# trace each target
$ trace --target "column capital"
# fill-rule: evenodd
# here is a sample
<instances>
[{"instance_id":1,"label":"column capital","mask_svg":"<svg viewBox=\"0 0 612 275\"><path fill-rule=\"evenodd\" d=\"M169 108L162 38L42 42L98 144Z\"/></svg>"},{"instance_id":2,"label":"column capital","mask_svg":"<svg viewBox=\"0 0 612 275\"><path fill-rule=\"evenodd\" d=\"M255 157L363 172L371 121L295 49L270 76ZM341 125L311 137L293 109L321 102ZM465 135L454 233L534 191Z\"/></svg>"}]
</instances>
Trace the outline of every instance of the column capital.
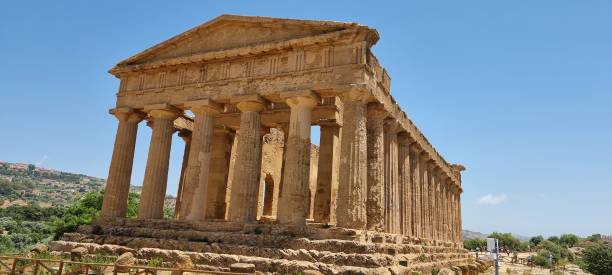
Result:
<instances>
[{"instance_id":1,"label":"column capital","mask_svg":"<svg viewBox=\"0 0 612 275\"><path fill-rule=\"evenodd\" d=\"M258 112L264 110L266 105L267 101L260 96L256 94L250 94L237 96L232 97L230 101L231 103L236 105L236 106L241 112L252 111Z\"/></svg>"},{"instance_id":2,"label":"column capital","mask_svg":"<svg viewBox=\"0 0 612 275\"><path fill-rule=\"evenodd\" d=\"M433 172L437 167L438 169L436 162L431 159L429 159L428 163L427 161L428 169L431 170Z\"/></svg>"},{"instance_id":3,"label":"column capital","mask_svg":"<svg viewBox=\"0 0 612 275\"><path fill-rule=\"evenodd\" d=\"M415 142L413 142L409 144L409 150L411 153L421 155L419 154L423 151L420 146Z\"/></svg>"},{"instance_id":4,"label":"column capital","mask_svg":"<svg viewBox=\"0 0 612 275\"><path fill-rule=\"evenodd\" d=\"M389 116L388 112L385 110L383 104L376 102L372 102L367 104L367 117L369 121L369 119L378 120L383 120Z\"/></svg>"},{"instance_id":5,"label":"column capital","mask_svg":"<svg viewBox=\"0 0 612 275\"><path fill-rule=\"evenodd\" d=\"M368 89L364 88L355 88L341 94L340 96L342 100L346 100L357 101L361 102L366 103L372 98L371 94Z\"/></svg>"},{"instance_id":6,"label":"column capital","mask_svg":"<svg viewBox=\"0 0 612 275\"><path fill-rule=\"evenodd\" d=\"M440 178L443 183L446 177L447 178L446 174L442 168L437 167L435 171L434 171L439 178Z\"/></svg>"},{"instance_id":7,"label":"column capital","mask_svg":"<svg viewBox=\"0 0 612 275\"><path fill-rule=\"evenodd\" d=\"M158 118L167 119L173 120L179 117L183 112L182 110L178 108L166 103L161 103L163 104L157 104L149 105L145 106L144 111L154 118Z\"/></svg>"},{"instance_id":8,"label":"column capital","mask_svg":"<svg viewBox=\"0 0 612 275\"><path fill-rule=\"evenodd\" d=\"M204 100L199 100L188 102L184 105L189 108L195 113L207 113L213 115L215 115L219 113L223 110L223 106L209 99L202 99Z\"/></svg>"},{"instance_id":9,"label":"column capital","mask_svg":"<svg viewBox=\"0 0 612 275\"><path fill-rule=\"evenodd\" d=\"M109 110L109 113L115 116L119 121L126 122L135 122L137 123L143 120L146 116L147 115L143 113L131 108L125 107L117 107L119 108L114 108Z\"/></svg>"},{"instance_id":10,"label":"column capital","mask_svg":"<svg viewBox=\"0 0 612 275\"><path fill-rule=\"evenodd\" d=\"M421 160L427 162L431 161L431 158L429 154L426 150L424 150L420 152L420 156Z\"/></svg>"},{"instance_id":11,"label":"column capital","mask_svg":"<svg viewBox=\"0 0 612 275\"><path fill-rule=\"evenodd\" d=\"M400 131L398 134L398 144L402 145L403 146L409 146L409 145L414 143L414 139L410 136L408 132L404 131Z\"/></svg>"},{"instance_id":12,"label":"column capital","mask_svg":"<svg viewBox=\"0 0 612 275\"><path fill-rule=\"evenodd\" d=\"M392 134L396 134L404 130L402 127L395 118L388 118L384 120L384 125L386 133Z\"/></svg>"},{"instance_id":13,"label":"column capital","mask_svg":"<svg viewBox=\"0 0 612 275\"><path fill-rule=\"evenodd\" d=\"M313 107L317 105L317 104L321 102L321 98L315 93L310 90L302 90L300 91L284 92L280 94L280 98L282 99L292 108L296 106L300 106Z\"/></svg>"}]
</instances>

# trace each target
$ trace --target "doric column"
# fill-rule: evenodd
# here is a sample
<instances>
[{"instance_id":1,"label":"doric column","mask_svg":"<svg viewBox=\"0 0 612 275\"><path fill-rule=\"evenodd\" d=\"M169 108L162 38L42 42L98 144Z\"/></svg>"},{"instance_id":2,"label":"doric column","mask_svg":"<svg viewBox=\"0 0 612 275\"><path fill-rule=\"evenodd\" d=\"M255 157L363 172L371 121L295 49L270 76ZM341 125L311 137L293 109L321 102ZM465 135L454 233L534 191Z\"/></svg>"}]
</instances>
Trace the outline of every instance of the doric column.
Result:
<instances>
[{"instance_id":1,"label":"doric column","mask_svg":"<svg viewBox=\"0 0 612 275\"><path fill-rule=\"evenodd\" d=\"M396 120L392 118L385 120L385 136L384 140L385 146L385 187L384 191L385 197L385 212L386 232L393 233L400 233L399 226L399 193L398 182L399 178L398 169L398 154L397 133L402 129Z\"/></svg>"},{"instance_id":2,"label":"doric column","mask_svg":"<svg viewBox=\"0 0 612 275\"><path fill-rule=\"evenodd\" d=\"M421 178L420 176L421 198L421 210L420 208L421 216L421 227L422 237L429 239L431 238L430 233L430 228L429 217L428 211L430 210L429 199L429 182L430 180L428 170L429 155L424 150L420 156L420 170Z\"/></svg>"},{"instance_id":3,"label":"doric column","mask_svg":"<svg viewBox=\"0 0 612 275\"><path fill-rule=\"evenodd\" d=\"M237 107L241 111L240 126L238 136L231 195L230 199L230 203L227 215L227 219L231 221L255 221L257 217L258 196L261 165L261 156L262 142L260 133L261 131L261 120L260 113L264 108L263 100L258 96L243 96L238 99Z\"/></svg>"},{"instance_id":4,"label":"doric column","mask_svg":"<svg viewBox=\"0 0 612 275\"><path fill-rule=\"evenodd\" d=\"M320 124L320 141L317 177L317 188L315 193L314 214L314 221L319 223L332 224L336 224L335 211L331 211L332 208L335 209L335 203L337 194L340 150L340 127L335 123L329 123L325 124Z\"/></svg>"},{"instance_id":5,"label":"doric column","mask_svg":"<svg viewBox=\"0 0 612 275\"><path fill-rule=\"evenodd\" d=\"M445 227L445 233L446 231L445 237L446 241L450 242L451 240L451 224L450 219L451 215L450 210L450 192L449 188L450 184L450 179L447 178L444 185L444 205Z\"/></svg>"},{"instance_id":6,"label":"doric column","mask_svg":"<svg viewBox=\"0 0 612 275\"><path fill-rule=\"evenodd\" d=\"M433 234L435 240L440 240L440 236L441 232L439 229L439 212L440 208L439 205L440 201L439 194L439 181L438 174L440 170L436 164L432 170L432 175L431 175L433 186L432 194L433 200Z\"/></svg>"},{"instance_id":7,"label":"doric column","mask_svg":"<svg viewBox=\"0 0 612 275\"><path fill-rule=\"evenodd\" d=\"M318 97L311 92L288 96L283 95L291 109L289 134L287 140L285 160L285 168L283 172L283 180L284 184L280 201L282 207L277 210L277 221L282 224L288 224L298 226L306 226L306 219L310 205L310 169L311 147L310 135L311 131L311 119L312 109L317 105Z\"/></svg>"},{"instance_id":8,"label":"doric column","mask_svg":"<svg viewBox=\"0 0 612 275\"><path fill-rule=\"evenodd\" d=\"M412 223L412 183L412 177L410 163L410 145L413 141L407 132L398 133L398 153L399 175L400 213L400 218L401 234L408 236L413 236L411 225Z\"/></svg>"},{"instance_id":9,"label":"doric column","mask_svg":"<svg viewBox=\"0 0 612 275\"><path fill-rule=\"evenodd\" d=\"M428 216L428 220L429 232L430 239L436 239L435 224L435 209L436 211L435 202L435 181L434 172L436 165L434 161L429 161L427 166L428 182L428 202L429 208L427 212Z\"/></svg>"},{"instance_id":10,"label":"doric column","mask_svg":"<svg viewBox=\"0 0 612 275\"><path fill-rule=\"evenodd\" d=\"M456 216L455 209L455 193L454 195L455 189L454 184L449 185L449 193L450 213L450 217L451 231L450 229L451 235L451 240L454 244L456 241Z\"/></svg>"},{"instance_id":11,"label":"doric column","mask_svg":"<svg viewBox=\"0 0 612 275\"><path fill-rule=\"evenodd\" d=\"M412 222L411 227L413 234L418 237L422 237L421 222L421 163L420 159L421 151L416 143L412 143L409 145L410 155L410 162L411 180L412 202L412 207L411 211L412 217Z\"/></svg>"},{"instance_id":12,"label":"doric column","mask_svg":"<svg viewBox=\"0 0 612 275\"><path fill-rule=\"evenodd\" d=\"M180 217L180 211L182 200L183 191L184 185L185 172L188 164L191 141L192 132L190 131L184 130L179 132L179 136L184 140L185 144L180 176L175 205L174 218L178 220Z\"/></svg>"},{"instance_id":13,"label":"doric column","mask_svg":"<svg viewBox=\"0 0 612 275\"><path fill-rule=\"evenodd\" d=\"M157 104L145 107L146 110L152 118L152 133L147 162L141 195L138 218L141 219L163 219L163 210L167 184L169 162L171 147L172 136L174 131L174 120L183 112L167 104Z\"/></svg>"},{"instance_id":14,"label":"doric column","mask_svg":"<svg viewBox=\"0 0 612 275\"><path fill-rule=\"evenodd\" d=\"M455 237L455 243L459 243L460 230L459 217L459 202L458 204L459 198L458 200L459 194L458 196L459 191L457 186L455 184L454 189L453 197L454 209L453 207L454 213L454 219L455 231L454 229Z\"/></svg>"},{"instance_id":15,"label":"doric column","mask_svg":"<svg viewBox=\"0 0 612 275\"><path fill-rule=\"evenodd\" d=\"M226 197L231 149L233 141L233 136L229 128L223 127L213 129L213 145L211 149L211 159L209 171L209 183L207 195L206 218L209 219L224 219L226 210Z\"/></svg>"},{"instance_id":16,"label":"doric column","mask_svg":"<svg viewBox=\"0 0 612 275\"><path fill-rule=\"evenodd\" d=\"M446 212L447 218L448 236L448 241L451 242L453 241L453 233L452 235L453 230L452 211L452 195L451 191L452 185L452 180L448 179L447 181L446 188Z\"/></svg>"},{"instance_id":17,"label":"doric column","mask_svg":"<svg viewBox=\"0 0 612 275\"><path fill-rule=\"evenodd\" d=\"M117 108L109 111L119 120L112 157L107 180L101 213L101 217L110 219L115 218L121 218L125 217L127 209L129 189L132 170L138 123L143 119L144 115L129 108Z\"/></svg>"},{"instance_id":18,"label":"doric column","mask_svg":"<svg viewBox=\"0 0 612 275\"><path fill-rule=\"evenodd\" d=\"M434 171L435 180L436 186L435 184L436 207L435 216L436 214L436 233L437 231L436 239L443 240L443 236L444 232L443 227L443 210L442 206L443 200L442 194L443 176L442 178L443 172L438 166Z\"/></svg>"},{"instance_id":19,"label":"doric column","mask_svg":"<svg viewBox=\"0 0 612 275\"><path fill-rule=\"evenodd\" d=\"M366 201L367 223L367 229L374 231L385 231L385 191L384 187L385 177L385 165L384 126L384 119L389 115L380 103L369 103L367 106L367 146L368 150L367 155L368 162L367 173L367 197Z\"/></svg>"},{"instance_id":20,"label":"doric column","mask_svg":"<svg viewBox=\"0 0 612 275\"><path fill-rule=\"evenodd\" d=\"M195 115L194 119L192 140L190 148L189 159L185 174L185 178L182 197L180 219L190 221L203 221L205 217L207 202L207 196L211 155L212 138L214 126L214 117L221 109L222 107L210 100L198 100L200 101L189 102L186 106L190 108Z\"/></svg>"},{"instance_id":21,"label":"doric column","mask_svg":"<svg viewBox=\"0 0 612 275\"><path fill-rule=\"evenodd\" d=\"M457 196L456 194L457 212L457 242L459 245L459 247L463 247L463 237L462 226L461 207L461 195L462 191L458 185Z\"/></svg>"},{"instance_id":22,"label":"doric column","mask_svg":"<svg viewBox=\"0 0 612 275\"><path fill-rule=\"evenodd\" d=\"M342 131L341 138L341 151L340 174L337 202L337 225L341 227L357 229L365 229L367 221L366 210L367 174L366 101L370 92L363 90L354 90L344 94L341 98L344 106Z\"/></svg>"}]
</instances>

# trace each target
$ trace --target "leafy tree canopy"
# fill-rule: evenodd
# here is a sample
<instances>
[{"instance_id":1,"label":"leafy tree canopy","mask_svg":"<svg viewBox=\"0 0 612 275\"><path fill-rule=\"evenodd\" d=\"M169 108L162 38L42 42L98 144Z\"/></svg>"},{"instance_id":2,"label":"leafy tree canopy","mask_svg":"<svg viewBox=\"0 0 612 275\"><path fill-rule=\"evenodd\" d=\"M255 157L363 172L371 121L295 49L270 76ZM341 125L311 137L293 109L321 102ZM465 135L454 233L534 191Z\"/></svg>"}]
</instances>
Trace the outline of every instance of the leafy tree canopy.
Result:
<instances>
[{"instance_id":1,"label":"leafy tree canopy","mask_svg":"<svg viewBox=\"0 0 612 275\"><path fill-rule=\"evenodd\" d=\"M584 251L583 259L586 265L587 270L595 275L605 275L612 274L612 246L608 244L601 243L597 243Z\"/></svg>"},{"instance_id":2,"label":"leafy tree canopy","mask_svg":"<svg viewBox=\"0 0 612 275\"><path fill-rule=\"evenodd\" d=\"M504 233L494 232L489 235L489 238L494 238L498 239L499 244L500 248L504 249L513 250L519 250L520 246L520 241L516 238L510 233Z\"/></svg>"}]
</instances>

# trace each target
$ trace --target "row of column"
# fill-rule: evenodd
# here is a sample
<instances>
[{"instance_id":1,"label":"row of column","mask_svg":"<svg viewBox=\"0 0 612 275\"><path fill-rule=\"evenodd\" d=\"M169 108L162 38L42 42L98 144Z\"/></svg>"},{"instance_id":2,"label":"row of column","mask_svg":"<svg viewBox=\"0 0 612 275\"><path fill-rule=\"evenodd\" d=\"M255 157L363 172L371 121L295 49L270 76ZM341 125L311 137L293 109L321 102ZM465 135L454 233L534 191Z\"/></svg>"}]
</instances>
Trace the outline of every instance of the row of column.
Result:
<instances>
[{"instance_id":1,"label":"row of column","mask_svg":"<svg viewBox=\"0 0 612 275\"><path fill-rule=\"evenodd\" d=\"M344 106L342 126L322 123L317 184L314 201L313 217L316 222L335 224L343 227L401 234L423 238L458 242L461 238L459 190L393 118L389 118L381 104L367 102L369 97L364 92L350 92L341 97ZM240 111L240 126L236 134L236 153L231 190L227 186L229 170L229 148L232 139L229 131L215 131L215 117L222 108L210 100L195 101L186 105L195 115L193 133L180 135L187 141L184 167L179 188L176 218L180 220L199 221L211 218L247 222L256 220L261 166L261 112L265 106L263 100L255 95L234 102ZM286 141L277 216L278 223L300 226L305 225L309 209L310 143L311 114L319 99L312 93L284 96L291 112ZM173 121L184 112L165 103L144 108L152 120L152 133L138 216L142 219L162 219L173 126ZM144 115L127 108L118 108L113 111L119 123L101 216L108 218L125 217L137 128ZM225 205L225 193L230 191L229 204Z\"/></svg>"}]
</instances>

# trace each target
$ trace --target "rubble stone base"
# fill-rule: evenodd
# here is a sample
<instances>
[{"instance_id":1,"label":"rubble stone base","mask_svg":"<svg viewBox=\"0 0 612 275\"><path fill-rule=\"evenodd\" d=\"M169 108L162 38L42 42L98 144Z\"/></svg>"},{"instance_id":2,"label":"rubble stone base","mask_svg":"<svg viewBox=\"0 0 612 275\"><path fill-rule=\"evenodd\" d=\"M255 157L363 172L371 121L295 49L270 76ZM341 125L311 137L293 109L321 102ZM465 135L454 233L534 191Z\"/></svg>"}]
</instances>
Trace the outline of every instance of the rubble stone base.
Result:
<instances>
[{"instance_id":1,"label":"rubble stone base","mask_svg":"<svg viewBox=\"0 0 612 275\"><path fill-rule=\"evenodd\" d=\"M254 265L256 272L263 273L298 274L316 271L325 274L432 274L432 270L452 271L456 274L477 274L487 268L488 264L476 261L469 257L467 250L452 244L407 237L400 235L340 228L311 223L306 227L294 227L275 224L271 222L243 223L220 221L196 222L182 222L162 220L125 220L110 222L96 222L92 225L80 227L77 233L66 233L61 241L51 242L51 249L59 253L68 253L76 247L83 247L91 254L119 255L130 251L141 263L156 258L161 258L169 267L185 254L189 257L197 269L216 271L230 271L232 265L239 263Z\"/></svg>"}]
</instances>

